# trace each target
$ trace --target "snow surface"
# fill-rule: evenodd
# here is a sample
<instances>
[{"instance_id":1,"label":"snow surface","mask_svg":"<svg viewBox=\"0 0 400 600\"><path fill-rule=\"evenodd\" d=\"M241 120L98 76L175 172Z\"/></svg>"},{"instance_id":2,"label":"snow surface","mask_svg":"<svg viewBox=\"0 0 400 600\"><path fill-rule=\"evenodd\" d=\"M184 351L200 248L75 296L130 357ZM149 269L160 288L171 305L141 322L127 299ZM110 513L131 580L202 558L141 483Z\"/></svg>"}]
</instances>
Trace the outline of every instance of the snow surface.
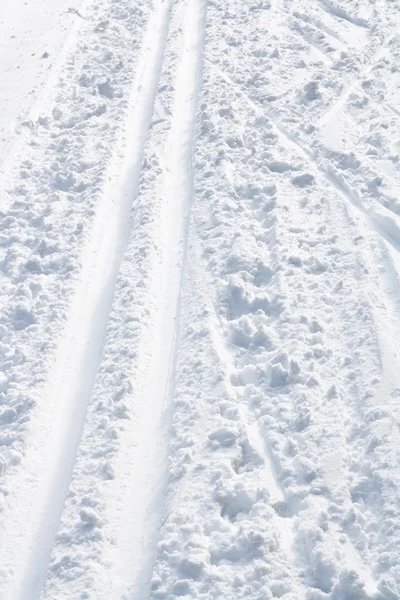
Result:
<instances>
[{"instance_id":1,"label":"snow surface","mask_svg":"<svg viewBox=\"0 0 400 600\"><path fill-rule=\"evenodd\" d=\"M0 600L250 600L400 600L400 592L400 132L400 3L392 0L54 0L3 0L0 7L0 193Z\"/></svg>"}]
</instances>

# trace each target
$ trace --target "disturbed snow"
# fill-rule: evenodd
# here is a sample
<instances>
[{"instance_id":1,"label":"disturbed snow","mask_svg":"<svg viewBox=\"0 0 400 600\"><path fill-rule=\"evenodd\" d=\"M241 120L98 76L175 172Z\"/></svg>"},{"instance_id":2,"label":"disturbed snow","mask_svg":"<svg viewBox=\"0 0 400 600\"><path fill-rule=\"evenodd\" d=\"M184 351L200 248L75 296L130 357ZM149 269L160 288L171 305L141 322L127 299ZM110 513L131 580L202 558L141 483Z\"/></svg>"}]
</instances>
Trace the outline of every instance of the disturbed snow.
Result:
<instances>
[{"instance_id":1,"label":"disturbed snow","mask_svg":"<svg viewBox=\"0 0 400 600\"><path fill-rule=\"evenodd\" d=\"M45 9L42 0L0 9L3 91L1 170L0 439L0 597L9 600L116 600L173 599L398 600L400 596L400 387L399 354L400 230L399 109L400 7L389 0L89 0L72 7L59 0ZM32 43L38 57L27 60Z\"/></svg>"}]
</instances>

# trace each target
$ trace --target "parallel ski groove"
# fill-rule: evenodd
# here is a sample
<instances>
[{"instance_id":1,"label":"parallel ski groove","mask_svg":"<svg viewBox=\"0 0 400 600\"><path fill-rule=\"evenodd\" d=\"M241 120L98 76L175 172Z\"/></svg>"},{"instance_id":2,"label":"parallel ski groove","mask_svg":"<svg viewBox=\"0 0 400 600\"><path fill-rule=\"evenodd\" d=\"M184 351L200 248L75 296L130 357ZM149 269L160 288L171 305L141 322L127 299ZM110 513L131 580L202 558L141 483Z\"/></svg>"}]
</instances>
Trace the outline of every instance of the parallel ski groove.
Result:
<instances>
[{"instance_id":1,"label":"parallel ski groove","mask_svg":"<svg viewBox=\"0 0 400 600\"><path fill-rule=\"evenodd\" d=\"M159 224L162 233L161 260L159 268L158 293L159 303L152 343L155 352L143 373L146 384L142 400L143 407L140 427L143 434L137 445L135 463L130 473L132 481L123 500L120 517L126 525L123 536L116 544L117 565L122 575L131 584L130 597L134 600L141 600L150 594L151 576L159 527L163 512L167 465L166 459L167 433L171 417L177 347L179 342L179 326L182 273L185 268L188 225L193 192L192 157L198 94L200 89L206 13L206 0L186 0L182 6L178 4L176 17L180 20L179 32L181 36L177 49L176 69L172 86L174 90L169 132L160 158L161 174L153 183L151 190L159 201L160 207ZM148 443L149 439L157 440L151 448Z\"/></svg>"},{"instance_id":2,"label":"parallel ski groove","mask_svg":"<svg viewBox=\"0 0 400 600\"><path fill-rule=\"evenodd\" d=\"M112 207L113 201L111 189L107 190L88 243L79 284L70 309L70 317L66 325L52 372L50 388L46 392L50 397L59 396L57 413L53 418L51 434L43 433L43 438L29 457L30 467L26 473L38 472L40 478L25 479L24 494L31 490L29 494L32 500L26 529L23 549L16 546L12 537L8 541L11 546L6 548L8 561L17 550L19 570L10 581L8 595L9 599L28 600L38 597L56 533L76 454L85 421L91 391L100 359L119 266L123 254L126 235L126 222L130 213L132 198L138 179L146 135L149 127L165 45L170 6L166 3L160 2L149 19L148 31L143 44L142 63L138 70L138 79L134 84L132 105L135 135L130 142L135 150L119 175L129 172L131 176L117 209ZM44 461L46 465L45 471L39 465ZM23 516L19 511L18 520Z\"/></svg>"},{"instance_id":3,"label":"parallel ski groove","mask_svg":"<svg viewBox=\"0 0 400 600\"><path fill-rule=\"evenodd\" d=\"M165 427L172 393L180 298L180 283L185 254L187 225L192 193L192 151L198 91L200 85L206 4L200 1L172 4L168 17L168 34L163 48L162 65L157 82L158 95L155 99L132 216L132 229L116 282L114 301L110 314L107 336L92 395L93 399L89 412L61 522L59 534L56 538L42 597L48 599L72 592L67 583L52 575L64 553L64 539L68 536L68 546L77 548L76 564L80 564L79 545L90 551L92 541L90 531L77 542L68 526L80 515L76 499L91 498L99 508L103 534L101 548L97 545L98 563L91 569L82 564L85 574L74 582L74 589L92 588L99 599L142 598L148 593L158 523L163 511L162 493L165 476ZM109 381L115 382L116 409L120 402L126 409L127 426L119 426L119 442L107 454L107 464L111 466L113 477L103 482L97 464L108 432L97 433L100 417L96 406L109 404ZM108 567L97 574L96 569L100 564ZM143 308L141 316L137 316L139 306ZM122 350L129 347L128 357ZM128 335L134 323L134 334Z\"/></svg>"}]
</instances>

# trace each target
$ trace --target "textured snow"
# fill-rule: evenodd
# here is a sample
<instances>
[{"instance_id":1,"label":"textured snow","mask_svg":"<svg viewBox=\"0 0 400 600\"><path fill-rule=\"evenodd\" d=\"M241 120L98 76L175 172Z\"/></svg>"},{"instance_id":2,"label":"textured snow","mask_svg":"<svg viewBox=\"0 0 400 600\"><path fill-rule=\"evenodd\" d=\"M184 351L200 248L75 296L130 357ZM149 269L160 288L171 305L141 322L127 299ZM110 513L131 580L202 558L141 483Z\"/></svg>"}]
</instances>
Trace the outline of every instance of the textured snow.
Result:
<instances>
[{"instance_id":1,"label":"textured snow","mask_svg":"<svg viewBox=\"0 0 400 600\"><path fill-rule=\"evenodd\" d=\"M400 4L390 0L91 0L82 2L5 0L0 7L0 193L0 598L6 600L241 600L398 600L400 596L400 343L398 333L400 325L400 136Z\"/></svg>"}]
</instances>

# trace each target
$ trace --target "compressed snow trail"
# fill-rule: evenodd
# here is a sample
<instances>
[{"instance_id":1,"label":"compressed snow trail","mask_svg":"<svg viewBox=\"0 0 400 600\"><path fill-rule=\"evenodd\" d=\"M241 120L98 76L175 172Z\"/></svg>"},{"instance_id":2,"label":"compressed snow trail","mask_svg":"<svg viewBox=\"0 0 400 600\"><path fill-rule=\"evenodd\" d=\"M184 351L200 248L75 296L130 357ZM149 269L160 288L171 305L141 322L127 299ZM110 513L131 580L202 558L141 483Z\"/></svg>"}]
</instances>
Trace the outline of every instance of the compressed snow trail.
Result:
<instances>
[{"instance_id":1,"label":"compressed snow trail","mask_svg":"<svg viewBox=\"0 0 400 600\"><path fill-rule=\"evenodd\" d=\"M204 42L205 0L186 2L179 19L181 39L178 44L173 88L174 96L168 136L159 161L162 173L154 183L154 191L163 205L156 240L161 243L159 273L156 282L157 287L158 309L153 326L150 361L142 371L142 410L138 425L140 429L139 439L135 441L135 463L125 465L128 483L122 504L110 519L109 530L114 532L116 523L123 523L120 534L115 536L114 560L117 565L110 592L103 597L118 600L128 588L130 600L139 600L148 597L159 525L162 516L166 481L166 453L172 401L174 393L174 382L177 345L179 341L179 314L182 273L186 258L187 225L193 193L192 160L194 128L197 109L197 97L201 79L202 54ZM165 54L168 60L168 47Z\"/></svg>"},{"instance_id":2,"label":"compressed snow trail","mask_svg":"<svg viewBox=\"0 0 400 600\"><path fill-rule=\"evenodd\" d=\"M76 545L77 552L72 559L75 569L80 562L85 575L73 583L74 594L83 593L89 577L97 599L141 598L148 594L158 526L163 509L163 492L165 476L165 438L173 384L174 356L177 333L181 275L185 252L186 223L191 200L191 158L197 93L200 82L204 24L204 2L187 3L171 11L169 3L160 3L151 20L149 30L152 34L143 44L159 57L157 69L147 69L152 86L140 85L148 108L163 102L163 89L173 86L174 93L164 104L171 103L170 117L163 131L157 130L157 124L164 121L154 114L147 132L144 157L131 219L133 228L119 266L119 275L113 287L114 295L102 357L98 367L82 438L79 445L69 490L50 560L50 565L40 598L70 598L72 584L58 576L59 556L64 554L67 539L69 551ZM116 377L127 380L124 390L130 398L125 400L124 417L132 419L133 429L120 427L119 444L114 453L105 451L107 466L106 486L100 481L96 461L99 457L97 403L106 402L111 390L104 383L104 374L111 371L114 363ZM136 339L130 338L131 360L125 364L120 358L121 344L128 322L137 321ZM97 547L97 565L92 569L88 563L93 528L101 526L104 533L102 548ZM133 301L147 308L148 314L140 320L132 317L132 307L120 299L126 293L132 294ZM74 531L73 523L77 496L86 501L79 513L82 524L87 526L87 541L81 531ZM135 271L136 256L148 250L152 255L144 271ZM143 113L135 102L132 132L143 127ZM148 167L148 157L157 156L157 172ZM158 91L155 104L149 101L147 88ZM131 153L137 147L135 143L127 149L128 161L132 159ZM132 186L132 172L127 171L127 187ZM99 573L98 566L103 562L110 568ZM158 52L152 42L153 37L158 40ZM126 196L126 190L122 189L117 196ZM137 346L139 351L136 357L133 349ZM142 210L147 211L147 218L143 218Z\"/></svg>"}]
</instances>

